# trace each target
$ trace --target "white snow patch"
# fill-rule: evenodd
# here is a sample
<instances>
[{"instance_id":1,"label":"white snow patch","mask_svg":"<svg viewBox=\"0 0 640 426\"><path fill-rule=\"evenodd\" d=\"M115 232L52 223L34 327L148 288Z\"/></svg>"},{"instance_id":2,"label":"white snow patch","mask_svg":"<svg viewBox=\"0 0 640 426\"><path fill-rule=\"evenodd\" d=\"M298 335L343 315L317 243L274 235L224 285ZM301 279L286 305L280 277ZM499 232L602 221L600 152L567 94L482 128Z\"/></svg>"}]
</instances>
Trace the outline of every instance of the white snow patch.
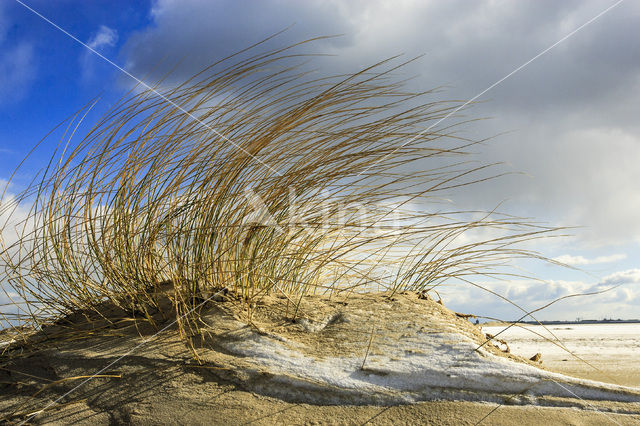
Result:
<instances>
[{"instance_id":1,"label":"white snow patch","mask_svg":"<svg viewBox=\"0 0 640 426\"><path fill-rule=\"evenodd\" d=\"M414 336L402 340L377 338L373 347L379 349L370 353L367 359L365 369L361 369L363 357L334 357L316 358L268 337L254 333L243 340L225 344L228 350L247 357L252 362L292 387L301 386L308 389L345 391L349 393L360 401L415 402L424 400L448 398L468 400L502 401L505 395L534 404L537 396L551 396L597 400L608 400L640 403L640 391L636 389L574 378L551 372L494 355L482 349L476 351L477 344L467 337L450 332L436 333L418 333Z\"/></svg>"}]
</instances>

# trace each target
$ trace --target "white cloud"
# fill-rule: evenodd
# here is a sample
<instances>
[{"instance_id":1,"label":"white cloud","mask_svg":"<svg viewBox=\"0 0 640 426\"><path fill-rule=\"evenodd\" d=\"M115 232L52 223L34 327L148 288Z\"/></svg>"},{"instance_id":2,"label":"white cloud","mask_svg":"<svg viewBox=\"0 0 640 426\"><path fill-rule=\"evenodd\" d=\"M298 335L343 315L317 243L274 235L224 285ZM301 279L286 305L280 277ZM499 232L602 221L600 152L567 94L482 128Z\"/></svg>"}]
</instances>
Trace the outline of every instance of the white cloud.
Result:
<instances>
[{"instance_id":1,"label":"white cloud","mask_svg":"<svg viewBox=\"0 0 640 426\"><path fill-rule=\"evenodd\" d=\"M19 101L25 96L28 89L36 74L35 59L32 45L28 43L22 42L12 47L4 45L0 46L0 103L7 103Z\"/></svg>"},{"instance_id":2,"label":"white cloud","mask_svg":"<svg viewBox=\"0 0 640 426\"><path fill-rule=\"evenodd\" d=\"M0 251L4 255L14 256L19 251L14 245L19 241L24 229L29 229L29 220L31 216L28 207L17 204L15 194L10 192L11 186L8 181L0 178ZM6 275L8 272L4 264L4 258L0 257L0 329L9 325L6 321L11 321L12 315L22 312L18 304L23 303L23 298L11 288L8 284ZM24 254L30 253L31 249L30 243L20 251ZM8 314L10 318L4 320L2 314Z\"/></svg>"},{"instance_id":3,"label":"white cloud","mask_svg":"<svg viewBox=\"0 0 640 426\"><path fill-rule=\"evenodd\" d=\"M15 194L10 191L11 185L5 180L0 178L0 251L10 247L18 241L24 230L28 231L30 226L34 226L30 220L33 217L31 213L31 207L22 203L18 203Z\"/></svg>"},{"instance_id":4,"label":"white cloud","mask_svg":"<svg viewBox=\"0 0 640 426\"><path fill-rule=\"evenodd\" d=\"M116 30L110 28L104 25L101 25L98 31L87 43L88 46L95 50L99 50L103 47L113 47L116 43L118 39L118 35Z\"/></svg>"},{"instance_id":5,"label":"white cloud","mask_svg":"<svg viewBox=\"0 0 640 426\"><path fill-rule=\"evenodd\" d=\"M555 261L568 265L575 266L579 266L595 264L614 263L623 260L627 258L627 254L616 254L604 256L599 256L592 259L588 259L582 256L575 256L566 254L554 258Z\"/></svg>"},{"instance_id":6,"label":"white cloud","mask_svg":"<svg viewBox=\"0 0 640 426\"><path fill-rule=\"evenodd\" d=\"M618 285L633 284L640 284L640 269L631 269L627 270L616 272L607 276L600 282L595 287L602 287L604 288Z\"/></svg>"},{"instance_id":7,"label":"white cloud","mask_svg":"<svg viewBox=\"0 0 640 426\"><path fill-rule=\"evenodd\" d=\"M111 47L115 46L118 40L118 36L117 31L104 25L101 25L96 34L87 41L87 45L92 49L99 52ZM80 58L80 62L82 78L85 82L92 79L96 72L97 65L102 59L96 57L95 53L87 49L85 49Z\"/></svg>"},{"instance_id":8,"label":"white cloud","mask_svg":"<svg viewBox=\"0 0 640 426\"><path fill-rule=\"evenodd\" d=\"M10 43L6 41L6 37L11 25L11 23L4 10L4 3L0 3L0 105L4 104L8 104L19 101L24 98L36 74L35 58L32 44L25 42L16 42Z\"/></svg>"},{"instance_id":9,"label":"white cloud","mask_svg":"<svg viewBox=\"0 0 640 426\"><path fill-rule=\"evenodd\" d=\"M553 319L572 320L577 317L594 319L611 318L640 318L638 307L640 300L640 269L629 269L610 274L595 283L576 280L547 280L543 281L521 280L486 282L481 284L527 310L534 310L562 297L572 295L582 295L562 300L535 314L538 319ZM486 291L468 285L445 287L437 290L444 296L445 304L454 310L509 320L518 319L523 315L522 311ZM583 294L598 292L608 290L603 293L592 295Z\"/></svg>"}]
</instances>

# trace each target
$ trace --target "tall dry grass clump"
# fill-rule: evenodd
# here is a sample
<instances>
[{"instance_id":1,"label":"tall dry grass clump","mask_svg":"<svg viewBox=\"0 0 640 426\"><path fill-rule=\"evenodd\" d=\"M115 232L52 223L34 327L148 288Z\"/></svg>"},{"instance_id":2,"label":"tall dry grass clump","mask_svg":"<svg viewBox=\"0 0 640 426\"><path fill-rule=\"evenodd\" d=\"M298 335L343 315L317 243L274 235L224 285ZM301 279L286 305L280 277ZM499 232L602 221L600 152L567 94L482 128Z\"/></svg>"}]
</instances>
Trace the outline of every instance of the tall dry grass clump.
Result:
<instances>
[{"instance_id":1,"label":"tall dry grass clump","mask_svg":"<svg viewBox=\"0 0 640 426\"><path fill-rule=\"evenodd\" d=\"M413 93L392 75L404 64L394 59L383 61L354 74L318 77L296 62L308 60L293 47L222 60L180 85L137 88L111 108L82 136L75 129L85 110L68 122L69 130L49 164L32 184L15 198L2 200L3 216L12 218L17 207L30 211L15 240L7 237L16 228L6 222L2 232L3 287L20 305L20 320L37 323L81 310L90 310L107 300L143 319L160 310L176 320L186 337L198 332L198 307L223 289L248 302L268 293L280 292L293 300L307 293L357 291L384 288L392 290L426 290L445 282L495 274L514 257L536 255L517 247L517 243L553 231L515 218L488 213L470 218L469 212L446 211L439 199L446 191L487 179L486 166L466 160L467 149L476 143L457 136L454 130L466 119L447 117L461 106L461 102L436 100L436 91ZM484 239L462 237L480 228L498 231ZM170 298L169 306L158 302L161 294Z\"/></svg>"}]
</instances>

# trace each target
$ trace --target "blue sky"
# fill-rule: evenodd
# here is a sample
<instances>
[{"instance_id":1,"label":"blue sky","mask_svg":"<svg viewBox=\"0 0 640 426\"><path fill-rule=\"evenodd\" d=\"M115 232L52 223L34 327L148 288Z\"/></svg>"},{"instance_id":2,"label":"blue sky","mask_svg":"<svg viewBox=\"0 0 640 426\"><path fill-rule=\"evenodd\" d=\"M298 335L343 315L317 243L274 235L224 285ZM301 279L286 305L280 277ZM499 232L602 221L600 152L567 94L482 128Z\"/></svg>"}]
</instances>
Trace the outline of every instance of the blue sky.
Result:
<instances>
[{"instance_id":1,"label":"blue sky","mask_svg":"<svg viewBox=\"0 0 640 426\"><path fill-rule=\"evenodd\" d=\"M588 271L578 272L547 266L532 266L534 273L548 281L544 284L518 281L495 284L501 291L532 309L558 296L621 284L619 288L605 295L560 302L540 317L571 319L577 317L640 317L640 186L640 122L640 5L624 1L479 98L485 102L473 108L474 115L491 118L465 129L473 137L495 136L477 156L484 161L504 161L506 170L524 172L456 195L456 206L489 209L506 200L503 210L555 224L583 226L573 238L540 243L535 249ZM446 85L445 98L470 99L612 5L615 1L481 1L475 2L397 1L392 8L383 1L237 1L45 1L23 0L34 9L138 78L153 78L155 66L183 61L172 77L179 81L212 61L292 25L275 43L282 45L319 35L344 34L316 46L317 52L332 54L319 64L326 73L351 72L400 52L409 57L425 54L405 71L416 78L410 84L423 89ZM0 180L6 180L28 150L53 128L97 96L101 98L89 122L132 86L121 72L13 0L0 1ZM489 296L466 288L443 289L448 304L457 310L507 316L514 312ZM35 169L25 169L15 180L17 186L26 183Z\"/></svg>"},{"instance_id":2,"label":"blue sky","mask_svg":"<svg viewBox=\"0 0 640 426\"><path fill-rule=\"evenodd\" d=\"M19 4L12 1L3 1L0 6L0 70L4 70L5 76L0 82L0 170L12 170L33 145L58 124L97 96L101 96L103 100L97 109L105 108L111 100L122 94L125 88L116 84L118 76L112 66L92 54L85 48ZM149 2L101 1L41 1L26 3L70 33L89 44L93 41L97 50L117 60L119 49L132 32L150 25Z\"/></svg>"}]
</instances>

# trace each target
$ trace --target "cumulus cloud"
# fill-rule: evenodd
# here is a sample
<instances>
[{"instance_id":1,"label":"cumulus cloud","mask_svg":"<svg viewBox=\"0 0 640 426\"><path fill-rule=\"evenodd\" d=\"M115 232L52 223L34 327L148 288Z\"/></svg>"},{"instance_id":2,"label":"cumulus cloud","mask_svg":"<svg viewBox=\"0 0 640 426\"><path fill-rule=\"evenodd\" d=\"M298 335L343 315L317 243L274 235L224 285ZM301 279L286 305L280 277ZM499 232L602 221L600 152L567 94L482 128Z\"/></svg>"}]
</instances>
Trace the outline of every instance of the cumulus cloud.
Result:
<instances>
[{"instance_id":1,"label":"cumulus cloud","mask_svg":"<svg viewBox=\"0 0 640 426\"><path fill-rule=\"evenodd\" d=\"M568 265L575 266L579 266L597 264L618 262L627 258L627 254L616 254L604 256L599 256L595 258L589 259L582 256L564 255L559 256L554 258L555 261Z\"/></svg>"},{"instance_id":2,"label":"cumulus cloud","mask_svg":"<svg viewBox=\"0 0 640 426\"><path fill-rule=\"evenodd\" d=\"M444 295L446 304L455 310L495 318L514 320L520 318L524 312L514 306L518 305L528 312L544 306L557 299L571 295L579 295L574 297L563 299L534 315L539 319L551 319L572 320L578 317L593 319L612 318L640 318L637 307L640 300L640 269L629 269L611 273L595 283L591 283L579 280L547 280L541 281L523 280L496 281L479 284L510 300L511 304L484 290L469 286L444 287L440 292ZM603 293L588 295L597 292Z\"/></svg>"},{"instance_id":3,"label":"cumulus cloud","mask_svg":"<svg viewBox=\"0 0 640 426\"><path fill-rule=\"evenodd\" d=\"M30 220L31 215L28 206L20 205L16 203L16 197L11 191L11 186L8 181L0 178L0 251L5 255L8 253L12 255L18 252L14 246L19 240L25 229L29 230L32 226ZM25 300L18 293L12 290L7 281L7 270L3 263L4 259L0 257L0 329L10 325L15 325L19 323L14 321L16 314L23 313L21 307ZM31 251L30 247L26 247L22 250L22 254L27 254Z\"/></svg>"},{"instance_id":4,"label":"cumulus cloud","mask_svg":"<svg viewBox=\"0 0 640 426\"><path fill-rule=\"evenodd\" d=\"M16 196L11 190L11 184L6 180L0 178L0 250L11 247L18 241L23 232L35 226L32 220L31 207L23 203L18 203Z\"/></svg>"},{"instance_id":5,"label":"cumulus cloud","mask_svg":"<svg viewBox=\"0 0 640 426\"><path fill-rule=\"evenodd\" d=\"M0 77L0 104L5 104L19 101L24 98L36 74L35 59L32 45L26 42L22 42L13 47L6 46L6 43L0 46Z\"/></svg>"},{"instance_id":6,"label":"cumulus cloud","mask_svg":"<svg viewBox=\"0 0 640 426\"><path fill-rule=\"evenodd\" d=\"M602 281L597 284L594 288L607 288L615 286L619 286L627 284L640 284L640 269L630 269L628 270L616 272L605 277Z\"/></svg>"},{"instance_id":7,"label":"cumulus cloud","mask_svg":"<svg viewBox=\"0 0 640 426\"><path fill-rule=\"evenodd\" d=\"M13 103L23 99L35 77L36 73L36 69L34 53L32 44L27 42L22 41L15 43L9 43L6 39L11 23L9 18L4 10L4 2L0 7L0 106Z\"/></svg>"},{"instance_id":8,"label":"cumulus cloud","mask_svg":"<svg viewBox=\"0 0 640 426\"><path fill-rule=\"evenodd\" d=\"M97 32L85 43L92 49L99 52L104 51L115 46L118 40L118 35L117 31L104 25L101 25ZM85 49L81 55L80 62L82 73L82 77L85 82L89 80L95 75L97 62L103 60L96 57L94 53L87 49Z\"/></svg>"},{"instance_id":9,"label":"cumulus cloud","mask_svg":"<svg viewBox=\"0 0 640 426\"><path fill-rule=\"evenodd\" d=\"M87 43L88 46L95 50L98 50L106 46L109 47L113 47L116 43L118 39L118 35L116 30L110 28L104 25L101 25L98 31Z\"/></svg>"}]
</instances>

